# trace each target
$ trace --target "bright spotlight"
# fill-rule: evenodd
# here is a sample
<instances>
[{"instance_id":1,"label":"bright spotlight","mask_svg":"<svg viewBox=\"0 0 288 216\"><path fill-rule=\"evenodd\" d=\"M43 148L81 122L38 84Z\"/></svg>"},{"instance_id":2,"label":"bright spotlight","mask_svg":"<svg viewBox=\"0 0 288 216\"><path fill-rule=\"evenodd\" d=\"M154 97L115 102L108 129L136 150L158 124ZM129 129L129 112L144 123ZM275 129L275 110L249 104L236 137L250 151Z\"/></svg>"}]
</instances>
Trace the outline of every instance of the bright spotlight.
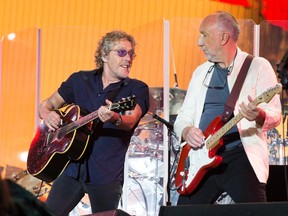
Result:
<instances>
[{"instance_id":1,"label":"bright spotlight","mask_svg":"<svg viewBox=\"0 0 288 216\"><path fill-rule=\"evenodd\" d=\"M15 33L11 33L7 35L7 39L11 41L15 39L16 38L16 34Z\"/></svg>"},{"instance_id":2,"label":"bright spotlight","mask_svg":"<svg viewBox=\"0 0 288 216\"><path fill-rule=\"evenodd\" d=\"M21 152L19 155L19 159L24 162L27 162L28 152L29 151L24 151L26 152Z\"/></svg>"}]
</instances>

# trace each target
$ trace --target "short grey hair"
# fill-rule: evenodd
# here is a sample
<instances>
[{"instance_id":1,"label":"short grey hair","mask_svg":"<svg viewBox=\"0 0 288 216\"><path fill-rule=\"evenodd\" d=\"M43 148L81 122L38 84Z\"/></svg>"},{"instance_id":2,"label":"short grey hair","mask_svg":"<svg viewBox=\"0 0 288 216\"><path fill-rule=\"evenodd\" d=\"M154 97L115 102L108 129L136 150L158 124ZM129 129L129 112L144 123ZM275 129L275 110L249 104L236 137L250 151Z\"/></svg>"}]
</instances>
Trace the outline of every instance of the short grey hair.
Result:
<instances>
[{"instance_id":1,"label":"short grey hair","mask_svg":"<svg viewBox=\"0 0 288 216\"><path fill-rule=\"evenodd\" d=\"M218 24L220 24L223 29L228 30L226 31L230 32L231 38L236 42L237 42L239 37L240 31L239 25L235 17L231 14L227 12L221 11L216 12L217 16L218 14Z\"/></svg>"}]
</instances>

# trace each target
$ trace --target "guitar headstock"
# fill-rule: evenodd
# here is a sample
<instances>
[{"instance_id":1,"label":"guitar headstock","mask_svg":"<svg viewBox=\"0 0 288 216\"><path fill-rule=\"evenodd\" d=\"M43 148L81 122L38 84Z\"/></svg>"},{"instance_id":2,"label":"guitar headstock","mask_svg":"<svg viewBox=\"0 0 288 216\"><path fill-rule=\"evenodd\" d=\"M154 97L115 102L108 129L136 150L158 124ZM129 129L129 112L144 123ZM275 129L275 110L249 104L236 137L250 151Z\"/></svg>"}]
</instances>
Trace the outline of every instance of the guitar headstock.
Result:
<instances>
[{"instance_id":1,"label":"guitar headstock","mask_svg":"<svg viewBox=\"0 0 288 216\"><path fill-rule=\"evenodd\" d=\"M275 86L268 89L256 98L253 102L254 105L256 105L262 102L267 102L267 103L277 94L281 93L282 87L283 86L279 83L275 85Z\"/></svg>"},{"instance_id":2,"label":"guitar headstock","mask_svg":"<svg viewBox=\"0 0 288 216\"><path fill-rule=\"evenodd\" d=\"M119 112L123 112L129 110L133 110L135 108L136 104L136 96L133 95L133 96L128 97L124 99L117 101L119 102L113 103L111 104L109 108L112 111Z\"/></svg>"}]
</instances>

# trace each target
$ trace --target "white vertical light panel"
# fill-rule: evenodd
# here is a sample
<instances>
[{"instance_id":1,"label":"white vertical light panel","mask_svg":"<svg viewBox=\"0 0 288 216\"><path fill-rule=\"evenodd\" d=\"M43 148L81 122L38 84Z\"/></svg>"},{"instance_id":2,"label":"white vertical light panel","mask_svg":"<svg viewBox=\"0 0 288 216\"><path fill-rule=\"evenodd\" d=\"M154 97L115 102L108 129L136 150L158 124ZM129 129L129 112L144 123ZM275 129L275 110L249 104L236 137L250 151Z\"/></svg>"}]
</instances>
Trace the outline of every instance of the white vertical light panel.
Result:
<instances>
[{"instance_id":1,"label":"white vertical light panel","mask_svg":"<svg viewBox=\"0 0 288 216\"><path fill-rule=\"evenodd\" d=\"M260 44L260 25L256 25L255 23L254 28L254 38L253 51L253 55L255 56L259 56Z\"/></svg>"},{"instance_id":2,"label":"white vertical light panel","mask_svg":"<svg viewBox=\"0 0 288 216\"><path fill-rule=\"evenodd\" d=\"M1 111L2 107L1 109L2 105L1 107L2 101L2 42L4 38L4 36L2 36L0 42L0 115L2 112L1 113L2 109Z\"/></svg>"},{"instance_id":3,"label":"white vertical light panel","mask_svg":"<svg viewBox=\"0 0 288 216\"><path fill-rule=\"evenodd\" d=\"M38 116L38 108L40 101L40 85L41 65L41 29L37 29L36 32L37 36L36 37L37 42L36 49L36 62L35 79L35 116L35 127L36 129L39 124L40 120Z\"/></svg>"},{"instance_id":4,"label":"white vertical light panel","mask_svg":"<svg viewBox=\"0 0 288 216\"><path fill-rule=\"evenodd\" d=\"M129 177L127 176L129 176L128 171L129 170L128 163L128 156L129 152L128 150L125 157L124 168L124 180L122 192L122 203L121 202L120 200L119 207L119 208L123 207L122 208L126 213L127 211L127 207L128 191L128 184L127 182ZM122 206L120 205L122 204Z\"/></svg>"},{"instance_id":5,"label":"white vertical light panel","mask_svg":"<svg viewBox=\"0 0 288 216\"><path fill-rule=\"evenodd\" d=\"M169 85L170 81L169 78L170 64L169 60L170 54L169 56L170 50L170 22L166 20L164 20L164 39L163 60L163 72L164 78L163 99L163 112L164 118L165 120L169 119ZM163 192L163 205L166 205L168 198L167 184L168 180L168 139L167 132L168 132L167 128L164 124L163 127L163 145L164 165L164 171Z\"/></svg>"}]
</instances>

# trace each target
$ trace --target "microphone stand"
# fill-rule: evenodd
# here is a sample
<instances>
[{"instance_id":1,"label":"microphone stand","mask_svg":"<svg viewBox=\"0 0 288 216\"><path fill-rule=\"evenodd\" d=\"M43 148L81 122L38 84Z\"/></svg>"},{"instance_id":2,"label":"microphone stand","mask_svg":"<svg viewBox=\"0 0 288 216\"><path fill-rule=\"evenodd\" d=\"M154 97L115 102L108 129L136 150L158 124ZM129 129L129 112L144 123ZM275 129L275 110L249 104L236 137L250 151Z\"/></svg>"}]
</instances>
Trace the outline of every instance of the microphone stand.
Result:
<instances>
[{"instance_id":1,"label":"microphone stand","mask_svg":"<svg viewBox=\"0 0 288 216\"><path fill-rule=\"evenodd\" d=\"M170 173L171 166L170 163L171 153L172 135L176 136L175 132L173 130L173 125L169 122L162 118L156 114L154 112L153 117L154 118L165 125L167 127L168 131L168 164L168 179L166 188L167 192L168 199L166 203L167 206L171 206L170 185L171 184Z\"/></svg>"}]
</instances>

